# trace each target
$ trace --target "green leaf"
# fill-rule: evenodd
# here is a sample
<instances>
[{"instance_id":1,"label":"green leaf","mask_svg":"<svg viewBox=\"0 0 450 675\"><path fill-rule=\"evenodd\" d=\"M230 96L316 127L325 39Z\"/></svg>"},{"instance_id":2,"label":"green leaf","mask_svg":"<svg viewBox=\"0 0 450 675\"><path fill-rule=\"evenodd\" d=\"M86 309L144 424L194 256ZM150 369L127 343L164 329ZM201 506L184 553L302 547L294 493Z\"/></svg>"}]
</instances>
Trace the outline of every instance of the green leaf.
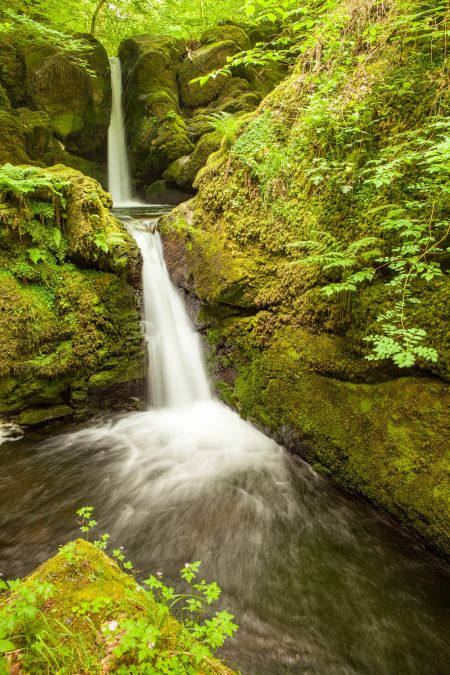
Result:
<instances>
[{"instance_id":1,"label":"green leaf","mask_svg":"<svg viewBox=\"0 0 450 675\"><path fill-rule=\"evenodd\" d=\"M9 640L4 639L0 639L0 654L16 650L15 649L15 645Z\"/></svg>"}]
</instances>

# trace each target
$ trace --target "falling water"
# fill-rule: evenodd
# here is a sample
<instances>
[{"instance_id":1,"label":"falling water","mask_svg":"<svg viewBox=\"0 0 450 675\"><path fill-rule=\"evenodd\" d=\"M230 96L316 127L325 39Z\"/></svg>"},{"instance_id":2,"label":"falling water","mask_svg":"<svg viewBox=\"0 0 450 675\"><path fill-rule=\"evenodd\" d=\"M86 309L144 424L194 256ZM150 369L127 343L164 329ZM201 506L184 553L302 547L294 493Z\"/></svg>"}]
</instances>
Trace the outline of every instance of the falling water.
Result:
<instances>
[{"instance_id":1,"label":"falling water","mask_svg":"<svg viewBox=\"0 0 450 675\"><path fill-rule=\"evenodd\" d=\"M112 108L110 124L108 132L108 179L109 191L113 198L114 206L120 206L132 203L131 185L126 143L122 104L122 83L121 64L118 57L110 57L112 96Z\"/></svg>"},{"instance_id":2,"label":"falling water","mask_svg":"<svg viewBox=\"0 0 450 675\"><path fill-rule=\"evenodd\" d=\"M152 402L155 407L163 407L176 408L192 404L196 401L205 401L211 398L210 389L202 357L201 346L199 337L191 325L179 294L170 280L163 256L161 240L158 232L152 233L135 226L128 225L140 248L143 258L144 324L149 353L150 371L149 378ZM152 223L144 221L144 226Z\"/></svg>"}]
</instances>

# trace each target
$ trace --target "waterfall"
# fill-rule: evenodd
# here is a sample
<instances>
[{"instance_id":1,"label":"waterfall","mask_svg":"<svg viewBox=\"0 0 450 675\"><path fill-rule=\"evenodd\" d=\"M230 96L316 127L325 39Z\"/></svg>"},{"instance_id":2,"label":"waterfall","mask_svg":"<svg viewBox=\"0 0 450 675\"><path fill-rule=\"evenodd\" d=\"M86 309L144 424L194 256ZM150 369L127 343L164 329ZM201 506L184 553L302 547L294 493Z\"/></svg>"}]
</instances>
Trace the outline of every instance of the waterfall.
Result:
<instances>
[{"instance_id":1,"label":"waterfall","mask_svg":"<svg viewBox=\"0 0 450 675\"><path fill-rule=\"evenodd\" d=\"M145 336L148 345L150 368L149 378L152 402L155 407L164 407L175 408L189 405L197 401L209 400L211 396L208 380L203 361L200 339L191 324L181 298L171 281L165 264L160 236L158 232L152 233L146 229L149 225L154 225L154 221L143 221L140 226L134 220L132 226L128 225L141 251L143 259L144 323Z\"/></svg>"},{"instance_id":2,"label":"waterfall","mask_svg":"<svg viewBox=\"0 0 450 675\"><path fill-rule=\"evenodd\" d=\"M110 57L112 96L112 106L111 119L108 134L108 187L113 199L114 207L132 204L131 185L129 167L128 161L123 117L122 100L122 84L121 65L118 57Z\"/></svg>"}]
</instances>

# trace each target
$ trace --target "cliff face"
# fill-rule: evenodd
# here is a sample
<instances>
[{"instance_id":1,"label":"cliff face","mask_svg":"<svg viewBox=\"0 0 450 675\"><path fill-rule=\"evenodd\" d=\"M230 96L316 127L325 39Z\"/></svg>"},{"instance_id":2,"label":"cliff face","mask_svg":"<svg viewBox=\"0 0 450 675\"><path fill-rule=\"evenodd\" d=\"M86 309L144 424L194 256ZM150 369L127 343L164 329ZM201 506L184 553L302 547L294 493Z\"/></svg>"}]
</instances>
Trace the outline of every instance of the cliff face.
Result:
<instances>
[{"instance_id":1,"label":"cliff face","mask_svg":"<svg viewBox=\"0 0 450 675\"><path fill-rule=\"evenodd\" d=\"M450 288L448 276L448 218L445 196L449 102L444 83L448 79L443 14L424 1L382 4L360 0L340 3L324 13L318 26L302 46L302 56L293 72L263 103L234 139L231 148L216 153L197 177L198 196L164 220L166 255L175 281L203 302L199 322L206 329L219 392L243 414L265 428L341 484L377 502L443 551L450 552L448 521L450 513L449 469L450 349L448 328ZM396 324L398 271L386 265L395 258L407 273L415 264L409 246L417 248L417 257L439 264L441 273L428 279L418 273L405 291L420 302L408 303L403 327L426 332L425 346L438 351L437 361L419 350L414 366L400 368L390 359L366 360L374 355L368 335L387 337L390 323L400 337L402 323ZM349 274L368 270L366 281L349 283ZM440 251L429 253L421 238L429 236ZM329 296L321 289L340 283L339 292ZM339 256L352 259L346 268L335 263ZM432 172L428 152L439 158ZM394 312L383 322L376 319L385 311ZM412 230L428 222L425 233Z\"/></svg>"},{"instance_id":2,"label":"cliff face","mask_svg":"<svg viewBox=\"0 0 450 675\"><path fill-rule=\"evenodd\" d=\"M74 170L61 166L44 169L6 166L0 170L0 271L2 294L0 300L0 332L2 339L0 358L0 415L14 418L24 425L33 425L59 418L80 419L103 409L135 407L146 373L146 356L140 328L139 297L133 285L139 274L139 255L135 242L109 211L111 199L95 181Z\"/></svg>"}]
</instances>

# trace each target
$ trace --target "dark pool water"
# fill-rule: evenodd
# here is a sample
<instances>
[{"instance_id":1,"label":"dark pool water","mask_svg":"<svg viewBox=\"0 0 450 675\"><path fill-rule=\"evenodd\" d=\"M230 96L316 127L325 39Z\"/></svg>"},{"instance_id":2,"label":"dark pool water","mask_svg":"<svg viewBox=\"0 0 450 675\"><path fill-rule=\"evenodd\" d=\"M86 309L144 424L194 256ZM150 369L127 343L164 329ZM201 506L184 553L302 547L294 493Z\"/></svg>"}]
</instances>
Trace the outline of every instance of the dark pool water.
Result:
<instances>
[{"instance_id":1,"label":"dark pool water","mask_svg":"<svg viewBox=\"0 0 450 675\"><path fill-rule=\"evenodd\" d=\"M447 565L426 551L412 538L364 503L344 495L298 460L292 458L217 402L206 402L184 412L152 411L115 417L45 439L36 435L2 445L0 487L0 572L9 577L25 575L77 533L74 513L81 505L94 505L101 530L110 532L115 545L122 545L140 570L147 573L159 571L172 583L185 562L202 559L204 576L223 587L222 605L235 614L240 630L222 653L235 668L248 675L318 674L385 675L445 675L450 672L450 577Z\"/></svg>"}]
</instances>

